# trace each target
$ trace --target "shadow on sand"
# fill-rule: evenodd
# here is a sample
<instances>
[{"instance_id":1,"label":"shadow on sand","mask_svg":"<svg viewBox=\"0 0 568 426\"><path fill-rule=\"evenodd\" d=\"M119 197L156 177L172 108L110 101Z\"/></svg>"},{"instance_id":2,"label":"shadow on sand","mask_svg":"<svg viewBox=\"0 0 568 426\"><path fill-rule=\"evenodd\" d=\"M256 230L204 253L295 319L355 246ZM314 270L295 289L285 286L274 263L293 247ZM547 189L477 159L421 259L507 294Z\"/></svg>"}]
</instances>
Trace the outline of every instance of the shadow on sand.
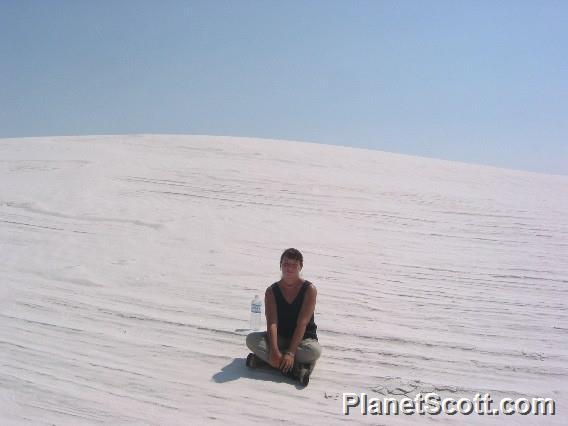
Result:
<instances>
[{"instance_id":1,"label":"shadow on sand","mask_svg":"<svg viewBox=\"0 0 568 426\"><path fill-rule=\"evenodd\" d=\"M246 367L246 358L235 358L228 364L221 368L221 371L213 375L212 379L217 383L223 383L236 380L240 378L248 378L258 380L270 381L280 383L286 383L295 385L297 389L305 389L302 385L296 381L288 377L282 375L279 370L268 367L264 367L253 369Z\"/></svg>"}]
</instances>

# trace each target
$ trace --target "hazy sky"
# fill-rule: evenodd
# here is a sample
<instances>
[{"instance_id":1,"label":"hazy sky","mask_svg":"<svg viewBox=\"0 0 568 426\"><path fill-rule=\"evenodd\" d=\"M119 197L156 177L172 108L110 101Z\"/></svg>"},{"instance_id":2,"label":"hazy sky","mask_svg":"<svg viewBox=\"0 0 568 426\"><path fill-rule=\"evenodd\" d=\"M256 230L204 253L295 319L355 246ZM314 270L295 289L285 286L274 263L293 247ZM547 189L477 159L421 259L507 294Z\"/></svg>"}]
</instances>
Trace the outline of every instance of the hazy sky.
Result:
<instances>
[{"instance_id":1,"label":"hazy sky","mask_svg":"<svg viewBox=\"0 0 568 426\"><path fill-rule=\"evenodd\" d=\"M568 1L437 1L260 1L80 1L46 1L0 0L0 137L134 133L186 133L281 138L370 148L401 153L568 175Z\"/></svg>"}]
</instances>

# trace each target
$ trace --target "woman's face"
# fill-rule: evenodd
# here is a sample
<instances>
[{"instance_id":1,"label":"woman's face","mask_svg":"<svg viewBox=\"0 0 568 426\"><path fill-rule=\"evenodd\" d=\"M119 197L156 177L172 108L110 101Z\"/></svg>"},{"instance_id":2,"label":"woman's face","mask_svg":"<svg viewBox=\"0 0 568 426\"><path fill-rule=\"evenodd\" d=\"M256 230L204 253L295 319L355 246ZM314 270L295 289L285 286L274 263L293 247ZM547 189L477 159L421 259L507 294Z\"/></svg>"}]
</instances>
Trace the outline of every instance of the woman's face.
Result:
<instances>
[{"instance_id":1,"label":"woman's face","mask_svg":"<svg viewBox=\"0 0 568 426\"><path fill-rule=\"evenodd\" d=\"M297 260L292 259L284 258L281 265L282 275L285 277L289 277L291 278L299 276L299 271L300 273L301 267L299 261Z\"/></svg>"}]
</instances>

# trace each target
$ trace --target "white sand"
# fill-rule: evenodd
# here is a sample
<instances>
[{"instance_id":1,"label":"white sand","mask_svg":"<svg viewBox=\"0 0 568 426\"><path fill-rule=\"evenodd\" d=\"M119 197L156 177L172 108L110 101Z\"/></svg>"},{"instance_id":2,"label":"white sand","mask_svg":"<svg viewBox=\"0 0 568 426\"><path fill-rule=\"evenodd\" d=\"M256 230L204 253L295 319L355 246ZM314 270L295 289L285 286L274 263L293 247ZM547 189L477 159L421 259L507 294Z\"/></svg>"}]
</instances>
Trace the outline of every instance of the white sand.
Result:
<instances>
[{"instance_id":1,"label":"white sand","mask_svg":"<svg viewBox=\"0 0 568 426\"><path fill-rule=\"evenodd\" d=\"M380 424L568 424L568 178L334 146L230 137L135 135L0 139L0 424L10 424L224 424L339 424L347 421ZM241 329L248 327L250 300L280 278L278 265L281 252L290 246L302 250L306 262L301 275L318 286L316 321L324 352L306 389L269 371L248 371L243 362L248 352ZM436 391L442 396L472 398L477 391L494 397L555 397L558 414L554 417L516 416L363 416L356 410L348 417L341 415L342 392L414 397L420 391Z\"/></svg>"}]
</instances>

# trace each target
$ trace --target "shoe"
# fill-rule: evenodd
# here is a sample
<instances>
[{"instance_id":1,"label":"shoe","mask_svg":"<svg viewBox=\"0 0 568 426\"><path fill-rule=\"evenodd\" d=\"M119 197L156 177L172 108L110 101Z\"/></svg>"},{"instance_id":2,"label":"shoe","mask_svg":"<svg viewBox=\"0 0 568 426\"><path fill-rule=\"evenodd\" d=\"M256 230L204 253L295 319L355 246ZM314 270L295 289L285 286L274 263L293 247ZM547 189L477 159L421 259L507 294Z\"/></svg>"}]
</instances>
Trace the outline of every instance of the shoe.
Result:
<instances>
[{"instance_id":1,"label":"shoe","mask_svg":"<svg viewBox=\"0 0 568 426\"><path fill-rule=\"evenodd\" d=\"M289 378L296 379L296 375L294 373L293 369L286 372L280 370L281 375L282 375Z\"/></svg>"},{"instance_id":2,"label":"shoe","mask_svg":"<svg viewBox=\"0 0 568 426\"><path fill-rule=\"evenodd\" d=\"M297 380L304 386L307 386L309 383L311 373L313 369L313 366L309 364L299 364L296 375Z\"/></svg>"},{"instance_id":3,"label":"shoe","mask_svg":"<svg viewBox=\"0 0 568 426\"><path fill-rule=\"evenodd\" d=\"M258 368L263 366L268 365L267 363L260 358L255 354L253 353L249 353L246 360L246 366L250 368Z\"/></svg>"}]
</instances>

